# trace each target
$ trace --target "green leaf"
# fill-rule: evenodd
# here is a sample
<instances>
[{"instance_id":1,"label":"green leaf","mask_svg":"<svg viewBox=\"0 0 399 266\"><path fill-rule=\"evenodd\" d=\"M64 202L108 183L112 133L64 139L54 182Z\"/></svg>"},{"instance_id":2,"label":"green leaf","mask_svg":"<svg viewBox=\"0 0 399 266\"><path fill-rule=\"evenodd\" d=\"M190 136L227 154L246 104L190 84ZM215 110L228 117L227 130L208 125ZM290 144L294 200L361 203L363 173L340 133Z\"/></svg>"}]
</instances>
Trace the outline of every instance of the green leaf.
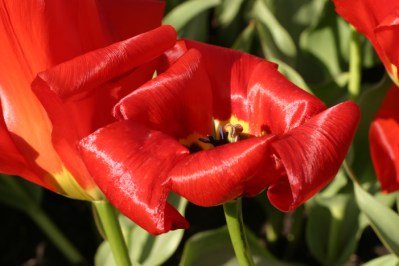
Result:
<instances>
[{"instance_id":1,"label":"green leaf","mask_svg":"<svg viewBox=\"0 0 399 266\"><path fill-rule=\"evenodd\" d=\"M248 25L241 33L235 41L232 47L232 49L233 49L249 53L252 45L253 40L255 33L255 23L251 21Z\"/></svg>"},{"instance_id":2,"label":"green leaf","mask_svg":"<svg viewBox=\"0 0 399 266\"><path fill-rule=\"evenodd\" d=\"M365 266L399 266L399 262L398 258L393 255L384 255L386 256L379 257L370 261L361 265Z\"/></svg>"},{"instance_id":3,"label":"green leaf","mask_svg":"<svg viewBox=\"0 0 399 266\"><path fill-rule=\"evenodd\" d=\"M313 94L313 93L307 85L304 80L298 72L296 72L296 70L281 60L275 59L271 61L273 61L278 64L279 67L278 68L279 72L281 73L297 86L310 93Z\"/></svg>"},{"instance_id":4,"label":"green leaf","mask_svg":"<svg viewBox=\"0 0 399 266\"><path fill-rule=\"evenodd\" d=\"M347 23L338 17L334 10L332 2L325 5L323 16L317 25L304 31L300 37L300 48L318 59L327 70L331 78L333 78L346 70L346 66L343 70L342 66L344 62L348 62L347 57L348 59L347 51L349 47L350 28Z\"/></svg>"},{"instance_id":5,"label":"green leaf","mask_svg":"<svg viewBox=\"0 0 399 266\"><path fill-rule=\"evenodd\" d=\"M347 194L338 194L332 197L323 197L321 193L312 200L311 204L307 204L309 211L309 218L306 230L306 239L310 250L314 257L323 265L344 265L355 251L357 246L358 241L365 225L361 224L359 210L354 202L353 195Z\"/></svg>"},{"instance_id":6,"label":"green leaf","mask_svg":"<svg viewBox=\"0 0 399 266\"><path fill-rule=\"evenodd\" d=\"M201 266L205 265L209 266L234 265L238 265L227 228L225 226L218 229L198 233L190 238L186 243L181 260L180 266ZM262 247L254 235L248 230L247 231L248 240L256 265L262 265L277 266L290 265L278 261L272 257L264 247Z\"/></svg>"},{"instance_id":7,"label":"green leaf","mask_svg":"<svg viewBox=\"0 0 399 266\"><path fill-rule=\"evenodd\" d=\"M217 11L218 20L222 27L225 27L231 23L237 15L240 10L241 5L243 4L244 0L222 0L221 4L219 7Z\"/></svg>"},{"instance_id":8,"label":"green leaf","mask_svg":"<svg viewBox=\"0 0 399 266\"><path fill-rule=\"evenodd\" d=\"M343 169L341 168L340 168L337 174L330 184L327 185L319 194L326 198L335 196L336 194L348 184L348 180Z\"/></svg>"},{"instance_id":9,"label":"green leaf","mask_svg":"<svg viewBox=\"0 0 399 266\"><path fill-rule=\"evenodd\" d=\"M179 230L171 231L165 234L157 236L153 236L124 216L120 214L120 222L127 244L130 257L134 265L146 265L150 266L155 265L160 265L170 258L176 250L184 234L184 230ZM95 258L95 266L114 266L115 264L111 250L108 242L104 241L98 249ZM171 193L168 199L168 202L175 206L179 211L183 215L188 201L184 199L172 193Z\"/></svg>"},{"instance_id":10,"label":"green leaf","mask_svg":"<svg viewBox=\"0 0 399 266\"><path fill-rule=\"evenodd\" d=\"M204 11L208 9L216 6L220 4L220 0L190 0L179 5L168 13L163 20L163 24L170 24L175 28L177 32L181 31L187 24L190 21Z\"/></svg>"},{"instance_id":11,"label":"green leaf","mask_svg":"<svg viewBox=\"0 0 399 266\"><path fill-rule=\"evenodd\" d=\"M399 222L399 215L389 208L384 205L363 189L357 182L353 182L356 199L360 209L365 215L368 219L373 229L376 233L381 241L388 250L393 254L399 257L399 232L398 228Z\"/></svg>"},{"instance_id":12,"label":"green leaf","mask_svg":"<svg viewBox=\"0 0 399 266\"><path fill-rule=\"evenodd\" d=\"M11 207L18 209L25 212L31 211L35 209L39 206L41 202L43 189L39 186L16 176L0 175L0 202Z\"/></svg>"},{"instance_id":13,"label":"green leaf","mask_svg":"<svg viewBox=\"0 0 399 266\"><path fill-rule=\"evenodd\" d=\"M257 22L263 25L263 31L267 31L267 36L269 36L267 41L267 45L271 45L271 42L273 42L278 50L280 52L287 57L291 58L295 57L296 53L296 48L295 44L290 35L279 22L263 1L257 0L253 8L253 16Z\"/></svg>"}]
</instances>

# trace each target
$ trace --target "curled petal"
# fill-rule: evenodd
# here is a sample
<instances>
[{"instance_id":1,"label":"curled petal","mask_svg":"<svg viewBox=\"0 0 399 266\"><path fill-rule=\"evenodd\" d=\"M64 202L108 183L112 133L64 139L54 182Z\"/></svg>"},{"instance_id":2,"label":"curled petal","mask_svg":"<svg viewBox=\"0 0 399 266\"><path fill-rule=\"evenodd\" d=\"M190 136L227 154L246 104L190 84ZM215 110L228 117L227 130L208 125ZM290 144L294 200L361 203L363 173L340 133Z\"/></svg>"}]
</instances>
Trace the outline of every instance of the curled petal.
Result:
<instances>
[{"instance_id":1,"label":"curled petal","mask_svg":"<svg viewBox=\"0 0 399 266\"><path fill-rule=\"evenodd\" d=\"M270 155L269 148L274 136L265 136L258 138L253 138L195 153L185 157L177 162L169 174L172 181L172 190L198 205L205 206L212 206L224 203L235 199L242 196L254 196L264 190L266 186L275 182L276 175L274 162Z\"/></svg>"},{"instance_id":2,"label":"curled petal","mask_svg":"<svg viewBox=\"0 0 399 266\"><path fill-rule=\"evenodd\" d=\"M188 223L167 201L167 197L170 190L170 179L167 174L168 169L172 168L178 158L188 153L188 150L173 139L160 132L150 130L140 125L127 120L112 124L97 131L80 142L80 147L83 158L97 184L111 203L125 215L152 234L161 234L173 229L188 227Z\"/></svg>"},{"instance_id":3,"label":"curled petal","mask_svg":"<svg viewBox=\"0 0 399 266\"><path fill-rule=\"evenodd\" d=\"M371 124L369 134L371 155L377 176L381 184L382 190L387 193L399 190L399 106L397 102L399 98L399 88L395 86L392 86L385 97L381 107L377 113Z\"/></svg>"},{"instance_id":4,"label":"curled petal","mask_svg":"<svg viewBox=\"0 0 399 266\"><path fill-rule=\"evenodd\" d=\"M89 92L100 85L114 78L118 77L135 68L154 59L166 50L174 45L176 38L176 31L170 26L166 25L124 41L118 42L104 48L95 50L66 62L40 74L39 77L49 85L50 89L54 91L60 98L64 99L76 95L80 95L85 92Z\"/></svg>"},{"instance_id":5,"label":"curled petal","mask_svg":"<svg viewBox=\"0 0 399 266\"><path fill-rule=\"evenodd\" d=\"M212 132L212 97L210 83L201 63L201 57L197 50L191 50L186 53L174 64L165 72L145 84L137 90L121 100L115 107L115 113L116 117L126 119L131 119L141 123L152 129L161 131L178 139L185 138L195 132L204 136Z\"/></svg>"},{"instance_id":6,"label":"curled petal","mask_svg":"<svg viewBox=\"0 0 399 266\"><path fill-rule=\"evenodd\" d=\"M312 196L332 180L338 171L341 164L344 159L358 125L360 114L359 108L352 102L348 101L328 109L313 117L302 125L292 130L271 144L272 151L276 156L276 163L283 174L276 183L270 186L268 190L268 196L272 204L282 211L290 211L297 207Z\"/></svg>"}]
</instances>

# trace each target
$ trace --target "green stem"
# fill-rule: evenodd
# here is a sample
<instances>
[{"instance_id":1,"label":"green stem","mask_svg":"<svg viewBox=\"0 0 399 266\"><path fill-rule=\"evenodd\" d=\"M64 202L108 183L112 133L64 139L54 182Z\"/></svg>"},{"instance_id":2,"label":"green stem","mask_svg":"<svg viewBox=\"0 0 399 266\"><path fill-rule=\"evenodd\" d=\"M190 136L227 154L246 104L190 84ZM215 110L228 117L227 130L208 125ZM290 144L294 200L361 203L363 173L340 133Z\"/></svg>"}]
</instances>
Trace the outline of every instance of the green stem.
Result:
<instances>
[{"instance_id":1,"label":"green stem","mask_svg":"<svg viewBox=\"0 0 399 266\"><path fill-rule=\"evenodd\" d=\"M355 99L359 96L361 85L361 70L362 66L361 59L361 47L359 38L359 34L352 26L351 28L350 51L349 74L349 80L348 89L349 95L351 99Z\"/></svg>"},{"instance_id":2,"label":"green stem","mask_svg":"<svg viewBox=\"0 0 399 266\"><path fill-rule=\"evenodd\" d=\"M127 248L125 240L122 233L117 214L113 206L109 202L104 200L105 201L93 201L93 205L97 212L102 228L109 243L117 266L132 266L130 259Z\"/></svg>"},{"instance_id":3,"label":"green stem","mask_svg":"<svg viewBox=\"0 0 399 266\"><path fill-rule=\"evenodd\" d=\"M251 266L255 265L253 261L245 230L245 227L242 216L242 203L241 198L234 201L223 204L226 221L232 243L236 256L240 266Z\"/></svg>"},{"instance_id":4,"label":"green stem","mask_svg":"<svg viewBox=\"0 0 399 266\"><path fill-rule=\"evenodd\" d=\"M61 232L43 210L39 208L35 209L26 212L28 215L40 228L53 243L64 255L72 264L77 265L87 264L84 258L79 252L69 241Z\"/></svg>"}]
</instances>

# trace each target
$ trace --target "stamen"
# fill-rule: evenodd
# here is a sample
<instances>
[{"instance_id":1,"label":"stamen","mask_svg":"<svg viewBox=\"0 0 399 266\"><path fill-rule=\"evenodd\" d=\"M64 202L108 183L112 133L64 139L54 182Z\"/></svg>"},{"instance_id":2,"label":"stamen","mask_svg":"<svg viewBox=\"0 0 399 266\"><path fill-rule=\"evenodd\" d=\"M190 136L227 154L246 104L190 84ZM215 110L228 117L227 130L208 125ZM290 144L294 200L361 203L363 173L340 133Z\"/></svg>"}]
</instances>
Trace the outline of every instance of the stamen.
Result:
<instances>
[{"instance_id":1,"label":"stamen","mask_svg":"<svg viewBox=\"0 0 399 266\"><path fill-rule=\"evenodd\" d=\"M243 127L239 124L235 124L235 125L229 123L225 125L224 128L226 131L230 131L228 129L229 127L231 131L230 133L230 136L232 140L232 142L236 142L238 141L240 136L243 131Z\"/></svg>"},{"instance_id":2,"label":"stamen","mask_svg":"<svg viewBox=\"0 0 399 266\"><path fill-rule=\"evenodd\" d=\"M212 144L214 147L229 143L230 142L237 142L242 134L243 130L244 130L242 126L239 124L232 125L230 122L223 127L221 124L218 128L218 136L216 135L216 131L215 129L213 130L214 134L214 136L208 134L206 138L199 138L198 140L203 143ZM229 135L229 131L230 133L230 138Z\"/></svg>"}]
</instances>

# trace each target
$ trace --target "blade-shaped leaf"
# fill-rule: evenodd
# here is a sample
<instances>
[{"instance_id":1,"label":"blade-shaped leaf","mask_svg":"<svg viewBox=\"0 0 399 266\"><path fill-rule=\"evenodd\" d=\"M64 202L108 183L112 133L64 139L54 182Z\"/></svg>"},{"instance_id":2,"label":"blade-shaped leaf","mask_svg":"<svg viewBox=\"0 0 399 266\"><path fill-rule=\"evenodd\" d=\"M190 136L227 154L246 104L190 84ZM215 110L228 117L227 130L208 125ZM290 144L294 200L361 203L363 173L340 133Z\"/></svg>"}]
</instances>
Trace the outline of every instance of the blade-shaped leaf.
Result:
<instances>
[{"instance_id":1,"label":"blade-shaped leaf","mask_svg":"<svg viewBox=\"0 0 399 266\"><path fill-rule=\"evenodd\" d=\"M229 266L238 265L231 242L227 227L226 226L216 229L198 233L190 238L187 242L185 246L180 264L180 266L200 266L204 265L211 266L221 266L219 265ZM283 266L288 264L280 262L273 258L264 247L262 247L254 235L248 230L247 231L248 240L252 253L256 265Z\"/></svg>"},{"instance_id":2,"label":"blade-shaped leaf","mask_svg":"<svg viewBox=\"0 0 399 266\"><path fill-rule=\"evenodd\" d=\"M392 255L384 255L386 256L379 257L368 262L362 265L365 266L399 266L399 260L396 256Z\"/></svg>"},{"instance_id":3,"label":"blade-shaped leaf","mask_svg":"<svg viewBox=\"0 0 399 266\"><path fill-rule=\"evenodd\" d=\"M278 21L273 14L268 8L263 1L258 0L255 4L253 10L253 14L255 19L264 26L264 30L269 32L270 37L269 42L274 42L275 46L281 53L290 58L294 57L296 54L296 46L288 32L284 29Z\"/></svg>"},{"instance_id":4,"label":"blade-shaped leaf","mask_svg":"<svg viewBox=\"0 0 399 266\"><path fill-rule=\"evenodd\" d=\"M358 184L354 181L354 189L357 202L362 212L363 212L370 222L370 224L378 236L381 241L389 251L399 257L399 232L398 228L399 222L399 215L392 210L381 203L377 200L371 195L367 192Z\"/></svg>"},{"instance_id":5,"label":"blade-shaped leaf","mask_svg":"<svg viewBox=\"0 0 399 266\"><path fill-rule=\"evenodd\" d=\"M40 206L42 195L42 188L36 185L18 177L5 175L0 175L0 203L2 203L22 211L30 211Z\"/></svg>"},{"instance_id":6,"label":"blade-shaped leaf","mask_svg":"<svg viewBox=\"0 0 399 266\"><path fill-rule=\"evenodd\" d=\"M311 204L306 204L309 208L309 220L307 224L306 235L306 239L311 252L318 261L325 265L344 265L355 251L357 246L357 243L364 228L360 223L359 210L353 200L353 195L347 194L337 194L334 196L326 197L319 194L312 200Z\"/></svg>"},{"instance_id":7,"label":"blade-shaped leaf","mask_svg":"<svg viewBox=\"0 0 399 266\"><path fill-rule=\"evenodd\" d=\"M168 13L163 20L163 24L170 24L175 28L177 32L181 31L188 22L205 10L216 6L220 4L220 0L193 0L182 3Z\"/></svg>"},{"instance_id":8,"label":"blade-shaped leaf","mask_svg":"<svg viewBox=\"0 0 399 266\"><path fill-rule=\"evenodd\" d=\"M244 0L223 0L218 10L218 17L219 21L222 26L226 26L232 22L235 17L236 17Z\"/></svg>"}]
</instances>

